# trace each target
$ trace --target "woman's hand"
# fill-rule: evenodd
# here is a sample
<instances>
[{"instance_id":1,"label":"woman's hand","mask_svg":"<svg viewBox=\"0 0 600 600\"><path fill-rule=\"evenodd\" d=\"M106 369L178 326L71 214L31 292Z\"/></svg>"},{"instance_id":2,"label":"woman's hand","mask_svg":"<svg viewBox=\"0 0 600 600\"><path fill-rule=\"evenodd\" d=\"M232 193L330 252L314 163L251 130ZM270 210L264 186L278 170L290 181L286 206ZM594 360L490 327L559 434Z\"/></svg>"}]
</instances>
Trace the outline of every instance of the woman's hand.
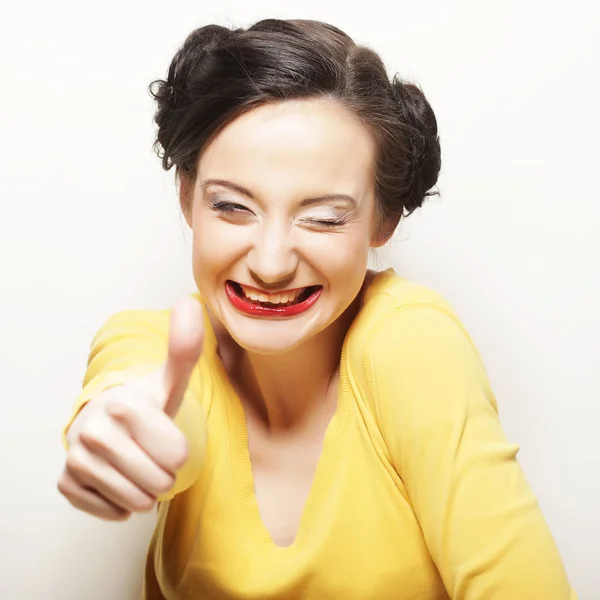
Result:
<instances>
[{"instance_id":1,"label":"woman's hand","mask_svg":"<svg viewBox=\"0 0 600 600\"><path fill-rule=\"evenodd\" d=\"M58 482L58 490L77 508L106 520L124 520L133 512L146 512L152 509L158 496L169 491L174 484L176 471L185 463L187 456L187 445L185 437L173 420L182 402L190 376L201 354L204 330L202 309L199 303L191 298L185 298L172 309L167 362L162 367L149 374L102 392L84 406L67 432L68 450L65 469Z\"/></svg>"}]
</instances>

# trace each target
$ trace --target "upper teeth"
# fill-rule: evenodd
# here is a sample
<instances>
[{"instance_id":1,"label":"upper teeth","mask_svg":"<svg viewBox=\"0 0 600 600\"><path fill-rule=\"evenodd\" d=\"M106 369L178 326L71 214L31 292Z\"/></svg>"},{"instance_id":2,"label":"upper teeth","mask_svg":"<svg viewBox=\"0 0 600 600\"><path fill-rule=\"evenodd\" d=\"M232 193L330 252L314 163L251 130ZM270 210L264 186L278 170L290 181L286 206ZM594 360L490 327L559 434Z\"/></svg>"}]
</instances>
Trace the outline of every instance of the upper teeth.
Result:
<instances>
[{"instance_id":1,"label":"upper teeth","mask_svg":"<svg viewBox=\"0 0 600 600\"><path fill-rule=\"evenodd\" d=\"M241 285L241 287L246 297L254 301L267 302L273 304L282 304L295 301L303 289L300 289L272 294Z\"/></svg>"}]
</instances>

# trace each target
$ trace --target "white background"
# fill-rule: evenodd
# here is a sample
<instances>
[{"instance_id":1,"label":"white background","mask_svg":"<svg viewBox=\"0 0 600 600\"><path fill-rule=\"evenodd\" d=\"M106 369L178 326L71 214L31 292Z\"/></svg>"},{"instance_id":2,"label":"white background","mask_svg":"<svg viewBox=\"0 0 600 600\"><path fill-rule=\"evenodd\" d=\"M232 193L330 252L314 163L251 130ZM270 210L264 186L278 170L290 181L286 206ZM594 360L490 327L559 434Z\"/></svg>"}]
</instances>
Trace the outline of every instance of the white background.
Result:
<instances>
[{"instance_id":1,"label":"white background","mask_svg":"<svg viewBox=\"0 0 600 600\"><path fill-rule=\"evenodd\" d=\"M111 313L127 308L166 307L192 289L189 236L178 210L172 172L164 173L151 149L153 104L145 88L152 79L164 77L173 53L193 28L212 22L244 26L264 17L304 17L330 21L381 53L390 70L419 81L436 111L443 148L442 195L404 223L381 265L393 264L400 273L436 288L451 300L482 352L500 405L502 422L509 437L521 446L520 459L559 545L572 582L583 600L600 599L600 265L599 120L600 20L595 2L507 1L333 2L304 0L297 4L269 1L192 2L191 1L15 2L1 10L0 21L0 417L0 597L10 600L129 600L137 597L152 517L137 518L125 524L107 524L75 512L55 489L64 458L59 434L78 392L92 335Z\"/></svg>"}]
</instances>

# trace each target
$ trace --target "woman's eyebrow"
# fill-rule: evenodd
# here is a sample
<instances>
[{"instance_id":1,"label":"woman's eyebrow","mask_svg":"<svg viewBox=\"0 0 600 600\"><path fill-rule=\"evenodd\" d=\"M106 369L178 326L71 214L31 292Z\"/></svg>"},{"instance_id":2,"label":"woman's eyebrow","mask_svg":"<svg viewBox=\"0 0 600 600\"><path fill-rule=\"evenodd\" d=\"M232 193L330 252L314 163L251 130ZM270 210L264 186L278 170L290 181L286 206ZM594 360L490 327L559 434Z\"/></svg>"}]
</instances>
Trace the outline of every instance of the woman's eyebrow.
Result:
<instances>
[{"instance_id":1,"label":"woman's eyebrow","mask_svg":"<svg viewBox=\"0 0 600 600\"><path fill-rule=\"evenodd\" d=\"M245 196L253 200L257 200L256 196L251 191L244 187L229 181L221 179L205 179L199 186L202 190L209 185L216 185L228 188ZM342 200L356 206L357 202L353 197L346 194L325 194L317 196L303 199L300 203L301 206L305 206L334 200Z\"/></svg>"},{"instance_id":2,"label":"woman's eyebrow","mask_svg":"<svg viewBox=\"0 0 600 600\"><path fill-rule=\"evenodd\" d=\"M228 188L239 193L248 197L251 199L256 200L256 197L247 189L239 185L229 181L220 179L206 179L200 183L199 187L203 190L210 185L216 185Z\"/></svg>"},{"instance_id":3,"label":"woman's eyebrow","mask_svg":"<svg viewBox=\"0 0 600 600\"><path fill-rule=\"evenodd\" d=\"M344 194L327 194L319 196L308 198L303 199L300 204L301 206L305 206L313 204L318 203L334 200L342 200L347 202L353 205L353 206L357 206L357 201L352 197L348 195Z\"/></svg>"}]
</instances>

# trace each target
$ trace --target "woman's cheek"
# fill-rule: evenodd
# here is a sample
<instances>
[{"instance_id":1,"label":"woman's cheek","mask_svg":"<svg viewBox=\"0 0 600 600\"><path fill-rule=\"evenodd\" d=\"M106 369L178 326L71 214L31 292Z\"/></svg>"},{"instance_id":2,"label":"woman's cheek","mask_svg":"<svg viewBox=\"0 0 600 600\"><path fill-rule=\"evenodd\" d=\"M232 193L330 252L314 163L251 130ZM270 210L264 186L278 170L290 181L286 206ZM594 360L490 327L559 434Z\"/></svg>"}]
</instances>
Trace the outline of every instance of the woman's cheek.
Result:
<instances>
[{"instance_id":1,"label":"woman's cheek","mask_svg":"<svg viewBox=\"0 0 600 600\"><path fill-rule=\"evenodd\" d=\"M240 253L247 246L248 242L251 238L250 228L237 225L221 221L214 220L201 227L194 231L194 253L203 260L211 262L224 263Z\"/></svg>"},{"instance_id":2,"label":"woman's cheek","mask_svg":"<svg viewBox=\"0 0 600 600\"><path fill-rule=\"evenodd\" d=\"M339 271L345 273L349 271L353 272L360 269L364 263L366 269L370 248L369 239L360 231L350 230L346 232L315 234L308 245L307 252L314 264L318 264L323 270L332 272Z\"/></svg>"}]
</instances>

